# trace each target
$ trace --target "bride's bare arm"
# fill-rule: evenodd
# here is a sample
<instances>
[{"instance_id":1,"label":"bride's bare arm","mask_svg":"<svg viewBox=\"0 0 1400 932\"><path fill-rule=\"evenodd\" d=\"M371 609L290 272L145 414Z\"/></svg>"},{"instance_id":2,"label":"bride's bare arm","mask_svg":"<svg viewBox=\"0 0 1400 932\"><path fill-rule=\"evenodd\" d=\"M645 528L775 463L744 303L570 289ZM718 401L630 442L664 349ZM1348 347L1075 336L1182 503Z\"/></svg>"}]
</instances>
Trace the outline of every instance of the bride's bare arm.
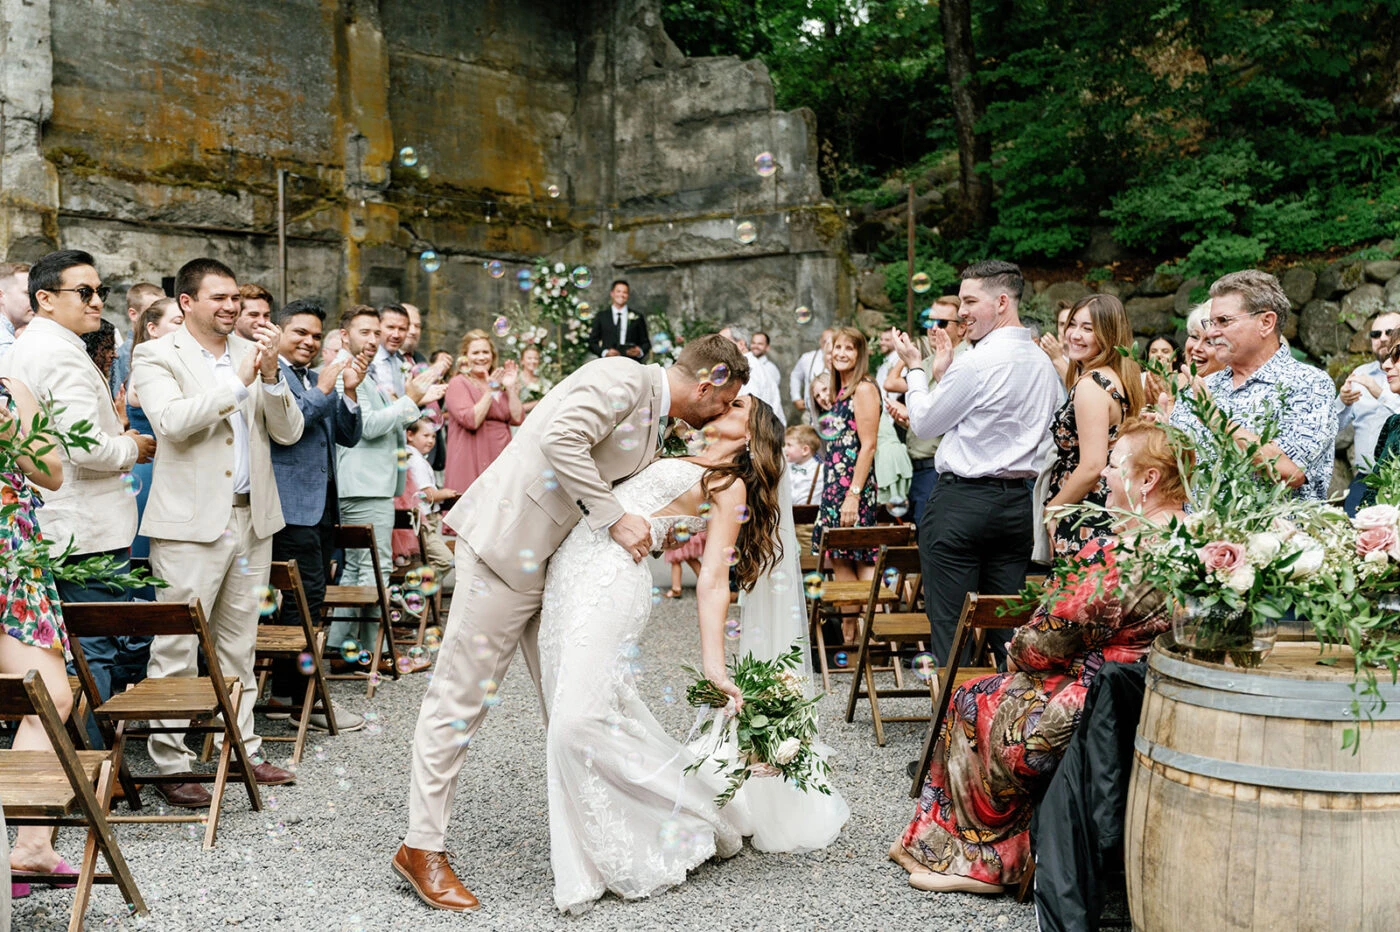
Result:
<instances>
[{"instance_id":1,"label":"bride's bare arm","mask_svg":"<svg viewBox=\"0 0 1400 932\"><path fill-rule=\"evenodd\" d=\"M741 703L741 693L729 678L724 655L724 631L730 600L727 553L735 546L739 531L739 506L747 504L744 482L736 479L729 487L715 494L713 507L710 512L705 549L701 559L701 570L697 583L702 670L705 676Z\"/></svg>"}]
</instances>

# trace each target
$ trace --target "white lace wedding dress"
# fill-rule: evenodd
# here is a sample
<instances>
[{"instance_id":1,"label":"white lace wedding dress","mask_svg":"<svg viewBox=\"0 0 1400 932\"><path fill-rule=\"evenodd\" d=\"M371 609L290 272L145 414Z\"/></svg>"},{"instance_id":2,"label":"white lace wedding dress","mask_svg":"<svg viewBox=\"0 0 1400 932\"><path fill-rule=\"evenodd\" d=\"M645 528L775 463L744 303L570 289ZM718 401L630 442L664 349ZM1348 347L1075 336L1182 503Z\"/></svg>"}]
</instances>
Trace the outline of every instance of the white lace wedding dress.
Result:
<instances>
[{"instance_id":1,"label":"white lace wedding dress","mask_svg":"<svg viewBox=\"0 0 1400 932\"><path fill-rule=\"evenodd\" d=\"M814 800L776 779L750 779L732 803L720 810L713 800L724 784L708 765L698 773L684 774L696 755L656 720L638 693L632 672L639 651L637 644L650 615L652 582L648 563L636 564L605 530L594 532L581 522L551 557L545 581L539 639L542 685L549 713L547 745L551 859L555 880L555 902L560 910L582 910L609 890L624 898L640 898L684 881L687 871L715 855L728 858L739 851L744 835L755 835L755 846L768 850L806 850L831 843L849 814L838 794ZM662 459L613 490L628 513L650 515L670 503L701 479L705 468L682 459ZM656 547L675 518L652 520ZM691 525L703 527L703 518L689 518ZM774 793L787 797L774 805Z\"/></svg>"}]
</instances>

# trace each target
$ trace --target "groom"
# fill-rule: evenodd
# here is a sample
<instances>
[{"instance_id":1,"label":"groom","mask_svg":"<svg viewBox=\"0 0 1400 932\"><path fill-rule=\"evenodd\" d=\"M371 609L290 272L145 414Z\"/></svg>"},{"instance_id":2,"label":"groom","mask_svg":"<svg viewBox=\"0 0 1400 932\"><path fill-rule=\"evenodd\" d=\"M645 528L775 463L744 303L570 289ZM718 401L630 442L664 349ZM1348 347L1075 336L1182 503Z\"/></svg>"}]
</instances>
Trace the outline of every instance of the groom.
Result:
<instances>
[{"instance_id":1,"label":"groom","mask_svg":"<svg viewBox=\"0 0 1400 932\"><path fill-rule=\"evenodd\" d=\"M430 907L464 912L480 905L452 871L444 847L446 828L466 747L480 726L518 645L539 691L538 628L546 562L581 518L594 530L604 529L640 563L652 548L649 518L625 512L611 490L613 485L638 473L658 457L667 419L679 419L696 428L724 414L749 376L749 364L731 341L716 334L689 341L672 367L644 366L625 356L589 361L553 389L536 407L504 452L474 482L445 520L459 533L455 551L456 585L436 670L423 701L415 733L410 793L409 830L392 866ZM726 366L730 377L717 386L709 373Z\"/></svg>"}]
</instances>

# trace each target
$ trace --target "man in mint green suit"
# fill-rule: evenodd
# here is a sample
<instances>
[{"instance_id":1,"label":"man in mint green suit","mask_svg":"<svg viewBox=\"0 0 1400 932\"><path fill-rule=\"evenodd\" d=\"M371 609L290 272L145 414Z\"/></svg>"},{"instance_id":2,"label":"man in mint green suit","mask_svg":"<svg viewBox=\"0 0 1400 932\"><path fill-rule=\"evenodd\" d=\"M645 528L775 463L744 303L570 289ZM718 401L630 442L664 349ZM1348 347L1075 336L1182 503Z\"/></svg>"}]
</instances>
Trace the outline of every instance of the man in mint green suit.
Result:
<instances>
[{"instance_id":1,"label":"man in mint green suit","mask_svg":"<svg viewBox=\"0 0 1400 932\"><path fill-rule=\"evenodd\" d=\"M406 382L404 397L395 397L390 386L379 385L367 374L357 390L362 422L361 441L353 447L337 446L337 479L341 525L360 524L373 526L381 570L386 575L393 569L391 539L394 522L394 497L403 493L405 474L399 464L405 453L405 427L420 418L419 406L440 399L446 387L436 382L436 372ZM374 353L379 343L379 313L368 306L356 305L341 316L342 352L354 356ZM352 617L332 623L329 633L330 648L337 649L348 639L367 649L373 644L376 622ZM375 586L373 559L366 550L348 550L339 584L347 586Z\"/></svg>"}]
</instances>

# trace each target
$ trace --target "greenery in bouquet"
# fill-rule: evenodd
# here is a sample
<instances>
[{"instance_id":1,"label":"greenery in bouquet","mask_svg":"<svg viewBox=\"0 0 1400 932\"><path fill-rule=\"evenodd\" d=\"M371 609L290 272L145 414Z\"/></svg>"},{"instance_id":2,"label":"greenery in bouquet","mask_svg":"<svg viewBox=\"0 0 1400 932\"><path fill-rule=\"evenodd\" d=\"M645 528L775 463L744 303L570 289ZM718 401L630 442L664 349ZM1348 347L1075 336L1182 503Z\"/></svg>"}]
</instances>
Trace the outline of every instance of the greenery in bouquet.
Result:
<instances>
[{"instance_id":1,"label":"greenery in bouquet","mask_svg":"<svg viewBox=\"0 0 1400 932\"><path fill-rule=\"evenodd\" d=\"M783 777L801 790L814 790L829 795L829 765L814 747L817 730L816 705L822 696L807 697L808 679L795 672L802 666L803 645L798 641L788 653L768 662L755 659L751 653L729 661L730 676L743 695L744 703L736 718L726 711L705 720L700 731L715 742L711 753L702 756L686 770L692 772L714 760L717 772L727 775L727 786L716 798L717 805L725 806L750 776ZM687 700L692 706L722 709L732 700L691 666L682 668L697 679L687 690ZM732 727L736 743L733 756L718 753Z\"/></svg>"},{"instance_id":2,"label":"greenery in bouquet","mask_svg":"<svg viewBox=\"0 0 1400 932\"><path fill-rule=\"evenodd\" d=\"M167 583L142 570L123 572L110 555L94 556L68 563L76 547L71 542L62 552L55 552L53 545L38 535L29 535L28 539L13 549L0 549L0 579L33 578L48 574L54 578L82 585L105 585L118 588L137 588L147 585L165 587ZM0 429L0 473L20 473L19 460L27 458L46 474L50 472L42 458L57 448L89 450L96 445L95 427L84 419L65 429L54 418L64 410L42 402L39 409L22 435L15 428L17 419L6 422ZM12 523L22 506L12 490L0 486L0 523Z\"/></svg>"}]
</instances>

